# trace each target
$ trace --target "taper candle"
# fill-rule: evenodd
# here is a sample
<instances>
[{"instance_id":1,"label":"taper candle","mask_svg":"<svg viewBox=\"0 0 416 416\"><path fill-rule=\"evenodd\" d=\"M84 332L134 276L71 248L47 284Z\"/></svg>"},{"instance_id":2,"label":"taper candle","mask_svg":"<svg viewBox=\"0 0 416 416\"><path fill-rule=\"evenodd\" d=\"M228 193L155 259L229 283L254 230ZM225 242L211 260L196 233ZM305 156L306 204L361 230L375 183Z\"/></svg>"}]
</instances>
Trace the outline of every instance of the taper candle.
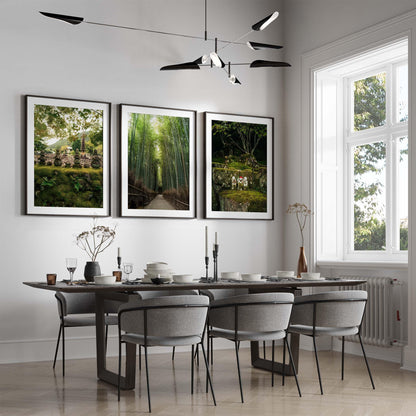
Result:
<instances>
[{"instance_id":1,"label":"taper candle","mask_svg":"<svg viewBox=\"0 0 416 416\"><path fill-rule=\"evenodd\" d=\"M215 243L217 246L218 242L218 234L219 233L215 232Z\"/></svg>"},{"instance_id":2,"label":"taper candle","mask_svg":"<svg viewBox=\"0 0 416 416\"><path fill-rule=\"evenodd\" d=\"M121 257L120 254L120 247L118 247L118 249L117 256L120 257Z\"/></svg>"},{"instance_id":3,"label":"taper candle","mask_svg":"<svg viewBox=\"0 0 416 416\"><path fill-rule=\"evenodd\" d=\"M209 227L205 226L205 257L208 257L208 228Z\"/></svg>"}]
</instances>

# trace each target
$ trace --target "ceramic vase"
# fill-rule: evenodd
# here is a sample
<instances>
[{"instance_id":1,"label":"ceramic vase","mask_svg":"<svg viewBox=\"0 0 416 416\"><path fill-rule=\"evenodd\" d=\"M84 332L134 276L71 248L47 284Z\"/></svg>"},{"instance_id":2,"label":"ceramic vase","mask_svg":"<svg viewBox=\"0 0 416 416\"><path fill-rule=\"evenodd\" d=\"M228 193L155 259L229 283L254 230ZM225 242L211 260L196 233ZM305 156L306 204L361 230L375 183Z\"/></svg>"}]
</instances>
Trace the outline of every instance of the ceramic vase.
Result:
<instances>
[{"instance_id":1,"label":"ceramic vase","mask_svg":"<svg viewBox=\"0 0 416 416\"><path fill-rule=\"evenodd\" d=\"M305 253L304 247L300 247L300 251L299 256L297 268L297 277L299 278L301 277L301 273L306 272L307 272L307 261Z\"/></svg>"},{"instance_id":2,"label":"ceramic vase","mask_svg":"<svg viewBox=\"0 0 416 416\"><path fill-rule=\"evenodd\" d=\"M93 282L94 280L94 276L102 275L101 274L101 272L99 263L95 261L87 261L85 266L84 273L85 280L89 282Z\"/></svg>"}]
</instances>

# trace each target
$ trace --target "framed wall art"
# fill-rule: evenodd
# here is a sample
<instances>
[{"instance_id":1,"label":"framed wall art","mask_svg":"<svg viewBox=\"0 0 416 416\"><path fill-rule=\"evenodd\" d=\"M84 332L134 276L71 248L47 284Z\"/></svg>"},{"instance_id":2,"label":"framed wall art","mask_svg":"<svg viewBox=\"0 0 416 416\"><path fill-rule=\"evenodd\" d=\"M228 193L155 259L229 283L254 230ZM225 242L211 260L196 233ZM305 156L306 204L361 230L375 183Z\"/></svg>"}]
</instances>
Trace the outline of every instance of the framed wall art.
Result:
<instances>
[{"instance_id":1,"label":"framed wall art","mask_svg":"<svg viewBox=\"0 0 416 416\"><path fill-rule=\"evenodd\" d=\"M195 147L196 111L129 105L121 104L121 215L131 217L161 217L192 218L196 217L195 174Z\"/></svg>"},{"instance_id":2,"label":"framed wall art","mask_svg":"<svg viewBox=\"0 0 416 416\"><path fill-rule=\"evenodd\" d=\"M109 165L110 141L110 103L35 96L26 96L26 214L105 216L110 215L110 169Z\"/></svg>"},{"instance_id":3,"label":"framed wall art","mask_svg":"<svg viewBox=\"0 0 416 416\"><path fill-rule=\"evenodd\" d=\"M273 219L273 118L211 113L207 112L205 116L206 162L205 177L205 218L242 219L262 219L269 220Z\"/></svg>"}]
</instances>

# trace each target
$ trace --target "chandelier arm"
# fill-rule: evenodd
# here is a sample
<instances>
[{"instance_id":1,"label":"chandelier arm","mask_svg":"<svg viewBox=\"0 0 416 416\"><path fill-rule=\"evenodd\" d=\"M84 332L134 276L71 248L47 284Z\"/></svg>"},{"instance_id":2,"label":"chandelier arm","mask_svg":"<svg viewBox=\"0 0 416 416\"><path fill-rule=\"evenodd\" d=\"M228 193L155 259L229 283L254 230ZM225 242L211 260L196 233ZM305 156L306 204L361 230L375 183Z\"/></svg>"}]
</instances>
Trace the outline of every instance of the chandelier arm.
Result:
<instances>
[{"instance_id":1,"label":"chandelier arm","mask_svg":"<svg viewBox=\"0 0 416 416\"><path fill-rule=\"evenodd\" d=\"M116 25L105 23L101 23L89 21L84 21L84 23L94 25L101 26L131 30L164 35L173 36L186 38L193 39L215 41L215 38L209 38L205 39L205 37L192 35L183 34L171 32L161 31L149 29L139 28L128 26ZM246 46L246 43L242 42L223 40L225 39L216 39L220 43L233 44L242 45Z\"/></svg>"},{"instance_id":2,"label":"chandelier arm","mask_svg":"<svg viewBox=\"0 0 416 416\"><path fill-rule=\"evenodd\" d=\"M232 41L225 41L226 45L225 45L218 49L218 51L220 51L231 45L239 44L244 45L246 45L246 43L238 42L245 37L246 37L254 31L252 30L251 30L236 39Z\"/></svg>"}]
</instances>

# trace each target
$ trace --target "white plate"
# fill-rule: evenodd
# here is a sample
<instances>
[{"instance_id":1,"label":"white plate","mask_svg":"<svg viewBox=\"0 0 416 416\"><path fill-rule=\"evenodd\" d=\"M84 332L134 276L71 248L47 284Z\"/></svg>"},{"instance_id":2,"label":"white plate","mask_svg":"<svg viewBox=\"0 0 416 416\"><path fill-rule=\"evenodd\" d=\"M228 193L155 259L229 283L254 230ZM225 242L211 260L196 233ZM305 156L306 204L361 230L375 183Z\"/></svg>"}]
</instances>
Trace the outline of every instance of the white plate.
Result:
<instances>
[{"instance_id":1,"label":"white plate","mask_svg":"<svg viewBox=\"0 0 416 416\"><path fill-rule=\"evenodd\" d=\"M101 285L105 285L103 286L110 285L108 286L115 285L119 285L123 283L124 282L117 282L107 283L103 283L89 282L90 284Z\"/></svg>"},{"instance_id":2,"label":"white plate","mask_svg":"<svg viewBox=\"0 0 416 416\"><path fill-rule=\"evenodd\" d=\"M326 280L325 277L313 278L306 278L302 277L300 278L294 277L290 279L293 281L321 281Z\"/></svg>"}]
</instances>

